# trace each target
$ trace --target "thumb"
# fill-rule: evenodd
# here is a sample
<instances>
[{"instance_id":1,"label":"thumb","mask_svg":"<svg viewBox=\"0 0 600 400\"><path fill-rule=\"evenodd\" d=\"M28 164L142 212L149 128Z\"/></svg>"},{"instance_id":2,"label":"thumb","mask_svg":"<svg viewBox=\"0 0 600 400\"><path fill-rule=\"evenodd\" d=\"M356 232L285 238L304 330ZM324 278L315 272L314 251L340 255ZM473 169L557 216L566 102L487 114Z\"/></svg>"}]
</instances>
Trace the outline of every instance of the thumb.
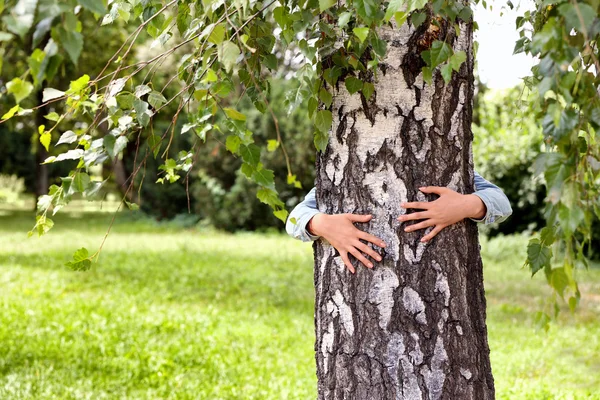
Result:
<instances>
[{"instance_id":1,"label":"thumb","mask_svg":"<svg viewBox=\"0 0 600 400\"><path fill-rule=\"evenodd\" d=\"M366 214L368 215L352 214L347 214L348 219L353 222L367 222L372 219L372 215Z\"/></svg>"}]
</instances>

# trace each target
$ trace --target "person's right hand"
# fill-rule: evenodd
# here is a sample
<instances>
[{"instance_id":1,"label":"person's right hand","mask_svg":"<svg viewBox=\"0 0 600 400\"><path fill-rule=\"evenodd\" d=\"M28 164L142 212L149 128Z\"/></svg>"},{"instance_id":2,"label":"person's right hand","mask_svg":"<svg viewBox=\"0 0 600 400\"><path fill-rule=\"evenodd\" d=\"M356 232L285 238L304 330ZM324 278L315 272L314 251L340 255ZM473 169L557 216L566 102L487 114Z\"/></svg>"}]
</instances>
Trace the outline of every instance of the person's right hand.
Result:
<instances>
[{"instance_id":1,"label":"person's right hand","mask_svg":"<svg viewBox=\"0 0 600 400\"><path fill-rule=\"evenodd\" d=\"M354 222L367 222L372 219L372 215L341 214L330 215L321 213L315 215L308 223L307 228L311 234L322 237L328 241L339 253L344 263L351 273L356 273L347 255L352 254L355 258L368 268L372 268L373 264L363 255L363 253L380 262L382 257L366 244L360 241L361 239L383 248L387 245L381 239L360 230L354 226Z\"/></svg>"}]
</instances>

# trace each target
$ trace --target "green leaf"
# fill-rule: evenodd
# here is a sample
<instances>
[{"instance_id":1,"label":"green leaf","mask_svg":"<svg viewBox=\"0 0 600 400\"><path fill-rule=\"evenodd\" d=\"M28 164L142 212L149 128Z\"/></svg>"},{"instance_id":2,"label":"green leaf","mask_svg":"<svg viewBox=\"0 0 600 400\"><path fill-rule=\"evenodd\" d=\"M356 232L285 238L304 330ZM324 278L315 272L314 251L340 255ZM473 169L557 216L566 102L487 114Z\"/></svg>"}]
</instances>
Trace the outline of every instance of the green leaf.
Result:
<instances>
[{"instance_id":1,"label":"green leaf","mask_svg":"<svg viewBox=\"0 0 600 400\"><path fill-rule=\"evenodd\" d=\"M147 111L148 111L148 103L142 100L136 98L134 101L134 109L136 113L136 118L139 124L143 127L147 127L150 121L150 116Z\"/></svg>"},{"instance_id":2,"label":"green leaf","mask_svg":"<svg viewBox=\"0 0 600 400\"><path fill-rule=\"evenodd\" d=\"M361 43L365 43L363 42L367 39L370 29L367 27L360 27L358 28L354 28L353 31L356 36L357 36Z\"/></svg>"},{"instance_id":3,"label":"green leaf","mask_svg":"<svg viewBox=\"0 0 600 400\"><path fill-rule=\"evenodd\" d=\"M578 32L587 33L590 29L596 15L595 10L587 4L582 2L576 2L574 3L565 3L559 6L558 9L559 13L563 15L565 19L565 24L568 32L575 28Z\"/></svg>"},{"instance_id":4,"label":"green leaf","mask_svg":"<svg viewBox=\"0 0 600 400\"><path fill-rule=\"evenodd\" d=\"M224 24L219 24L215 26L209 36L208 41L217 45L223 42L225 38L225 32L226 30Z\"/></svg>"},{"instance_id":5,"label":"green leaf","mask_svg":"<svg viewBox=\"0 0 600 400\"><path fill-rule=\"evenodd\" d=\"M241 53L238 46L228 40L227 40L218 45L218 56L219 60L224 66L227 72L231 72L232 69Z\"/></svg>"},{"instance_id":6,"label":"green leaf","mask_svg":"<svg viewBox=\"0 0 600 400\"><path fill-rule=\"evenodd\" d=\"M422 69L423 79L427 84L431 84L432 82L432 72L431 68L427 67L423 67Z\"/></svg>"},{"instance_id":7,"label":"green leaf","mask_svg":"<svg viewBox=\"0 0 600 400\"><path fill-rule=\"evenodd\" d=\"M444 64L446 65L442 66L441 71L442 76L446 84L450 82L452 74L452 68L450 64Z\"/></svg>"},{"instance_id":8,"label":"green leaf","mask_svg":"<svg viewBox=\"0 0 600 400\"><path fill-rule=\"evenodd\" d=\"M273 214L279 219L283 222L285 223L287 219L288 214L287 210L283 209L283 210L274 211Z\"/></svg>"},{"instance_id":9,"label":"green leaf","mask_svg":"<svg viewBox=\"0 0 600 400\"><path fill-rule=\"evenodd\" d=\"M273 189L261 187L257 192L257 197L261 202L272 206L279 207L283 207L284 203L279 199L277 192Z\"/></svg>"},{"instance_id":10,"label":"green leaf","mask_svg":"<svg viewBox=\"0 0 600 400\"><path fill-rule=\"evenodd\" d=\"M60 115L59 114L55 112L52 112L48 114L43 117L47 119L55 122L58 121L60 119Z\"/></svg>"},{"instance_id":11,"label":"green leaf","mask_svg":"<svg viewBox=\"0 0 600 400\"><path fill-rule=\"evenodd\" d=\"M363 82L357 78L352 76L350 76L345 79L345 86L349 93L352 94L356 93L361 90L363 86Z\"/></svg>"},{"instance_id":12,"label":"green leaf","mask_svg":"<svg viewBox=\"0 0 600 400\"><path fill-rule=\"evenodd\" d=\"M421 9L422 8L426 5L428 0L408 0L408 3L406 12L409 13L415 10Z\"/></svg>"},{"instance_id":13,"label":"green leaf","mask_svg":"<svg viewBox=\"0 0 600 400\"><path fill-rule=\"evenodd\" d=\"M386 55L387 49L387 42L377 37L375 37L371 39L371 44L375 52L379 57L383 57Z\"/></svg>"},{"instance_id":14,"label":"green leaf","mask_svg":"<svg viewBox=\"0 0 600 400\"><path fill-rule=\"evenodd\" d=\"M51 134L48 132L42 132L44 133L40 134L40 142L44 147L47 150L45 151L49 151L49 146L51 142Z\"/></svg>"},{"instance_id":15,"label":"green leaf","mask_svg":"<svg viewBox=\"0 0 600 400\"><path fill-rule=\"evenodd\" d=\"M257 166L260 160L260 148L254 144L248 145L240 145L240 153L244 161L253 167Z\"/></svg>"},{"instance_id":16,"label":"green leaf","mask_svg":"<svg viewBox=\"0 0 600 400\"><path fill-rule=\"evenodd\" d=\"M107 153L113 160L123 151L126 146L128 141L125 136L120 136L116 137L111 134L107 134L104 138L103 145Z\"/></svg>"},{"instance_id":17,"label":"green leaf","mask_svg":"<svg viewBox=\"0 0 600 400\"><path fill-rule=\"evenodd\" d=\"M339 27L343 28L347 26L352 16L352 13L350 12L343 12L343 13L339 15L338 20L337 22Z\"/></svg>"},{"instance_id":18,"label":"green leaf","mask_svg":"<svg viewBox=\"0 0 600 400\"><path fill-rule=\"evenodd\" d=\"M19 109L19 105L16 105L13 107L3 115L2 115L1 119L3 120L7 120L11 118L16 114Z\"/></svg>"},{"instance_id":19,"label":"green leaf","mask_svg":"<svg viewBox=\"0 0 600 400\"><path fill-rule=\"evenodd\" d=\"M388 7L386 11L384 19L385 19L385 22L389 22L392 17L396 13L400 10L400 6L404 4L404 0L390 0Z\"/></svg>"},{"instance_id":20,"label":"green leaf","mask_svg":"<svg viewBox=\"0 0 600 400\"><path fill-rule=\"evenodd\" d=\"M316 113L315 118L315 125L318 130L322 132L328 132L331 127L332 123L332 115L331 111L327 110L321 110Z\"/></svg>"},{"instance_id":21,"label":"green leaf","mask_svg":"<svg viewBox=\"0 0 600 400\"><path fill-rule=\"evenodd\" d=\"M328 144L329 136L327 132L323 132L318 130L314 132L314 142L315 148L319 151L324 152Z\"/></svg>"},{"instance_id":22,"label":"green leaf","mask_svg":"<svg viewBox=\"0 0 600 400\"><path fill-rule=\"evenodd\" d=\"M332 104L332 95L329 91L324 88L321 88L319 92L319 97L320 99L327 108Z\"/></svg>"},{"instance_id":23,"label":"green leaf","mask_svg":"<svg viewBox=\"0 0 600 400\"><path fill-rule=\"evenodd\" d=\"M449 62L450 65L454 71L458 71L459 70L462 63L466 61L466 53L463 51L458 51L451 56Z\"/></svg>"},{"instance_id":24,"label":"green leaf","mask_svg":"<svg viewBox=\"0 0 600 400\"><path fill-rule=\"evenodd\" d=\"M319 7L321 13L331 7L337 3L337 0L319 0Z\"/></svg>"},{"instance_id":25,"label":"green leaf","mask_svg":"<svg viewBox=\"0 0 600 400\"><path fill-rule=\"evenodd\" d=\"M535 238L530 240L527 249L527 256L528 254L527 262L528 262L533 276L541 269L545 267L550 267L550 263L552 255L551 248L544 246L540 243L539 239Z\"/></svg>"},{"instance_id":26,"label":"green leaf","mask_svg":"<svg viewBox=\"0 0 600 400\"><path fill-rule=\"evenodd\" d=\"M70 144L76 141L78 137L77 136L73 131L70 130L63 133L56 144L56 145L63 144Z\"/></svg>"},{"instance_id":27,"label":"green leaf","mask_svg":"<svg viewBox=\"0 0 600 400\"><path fill-rule=\"evenodd\" d=\"M421 55L427 66L433 70L435 68L448 60L452 54L452 49L447 43L437 40L435 40L432 45L431 49L424 51Z\"/></svg>"},{"instance_id":28,"label":"green leaf","mask_svg":"<svg viewBox=\"0 0 600 400\"><path fill-rule=\"evenodd\" d=\"M551 270L550 281L551 285L562 298L565 289L569 284L569 278L565 272L565 268L561 267L562 268L555 268Z\"/></svg>"},{"instance_id":29,"label":"green leaf","mask_svg":"<svg viewBox=\"0 0 600 400\"><path fill-rule=\"evenodd\" d=\"M104 7L104 2L101 0L77 0L79 4L91 11L102 16L107 12L105 5Z\"/></svg>"},{"instance_id":30,"label":"green leaf","mask_svg":"<svg viewBox=\"0 0 600 400\"><path fill-rule=\"evenodd\" d=\"M363 85L362 92L366 100L369 100L375 91L375 88L373 84L369 82L364 82Z\"/></svg>"},{"instance_id":31,"label":"green leaf","mask_svg":"<svg viewBox=\"0 0 600 400\"><path fill-rule=\"evenodd\" d=\"M149 95L147 100L148 102L155 110L160 108L161 106L167 102L167 100L160 92L156 91L152 91Z\"/></svg>"},{"instance_id":32,"label":"green leaf","mask_svg":"<svg viewBox=\"0 0 600 400\"><path fill-rule=\"evenodd\" d=\"M89 185L90 181L90 178L88 174L84 172L77 172L73 178L72 185L71 183L71 188L76 192L84 192Z\"/></svg>"},{"instance_id":33,"label":"green leaf","mask_svg":"<svg viewBox=\"0 0 600 400\"><path fill-rule=\"evenodd\" d=\"M159 152L160 152L161 146L160 144L162 139L159 135L154 134L150 136L149 136L147 140L147 143L150 148L151 152L152 150L155 159L157 157Z\"/></svg>"},{"instance_id":34,"label":"green leaf","mask_svg":"<svg viewBox=\"0 0 600 400\"><path fill-rule=\"evenodd\" d=\"M86 89L89 83L90 79L89 75L85 74L78 79L70 82L70 87L66 94L72 95L80 93Z\"/></svg>"},{"instance_id":35,"label":"green leaf","mask_svg":"<svg viewBox=\"0 0 600 400\"><path fill-rule=\"evenodd\" d=\"M270 188L274 188L274 174L272 170L265 169L255 170L252 175L252 179L258 184L262 186Z\"/></svg>"},{"instance_id":36,"label":"green leaf","mask_svg":"<svg viewBox=\"0 0 600 400\"><path fill-rule=\"evenodd\" d=\"M85 271L91 269L91 261L88 250L85 248L81 248L75 252L73 256L73 260L66 263L65 265L75 271Z\"/></svg>"},{"instance_id":37,"label":"green leaf","mask_svg":"<svg viewBox=\"0 0 600 400\"><path fill-rule=\"evenodd\" d=\"M77 65L79 57L83 48L83 37L80 32L67 30L62 27L57 28L58 35L60 42L66 51L74 65Z\"/></svg>"},{"instance_id":38,"label":"green leaf","mask_svg":"<svg viewBox=\"0 0 600 400\"><path fill-rule=\"evenodd\" d=\"M16 102L19 103L30 95L34 87L32 83L23 80L19 78L15 78L6 84L7 92L15 97Z\"/></svg>"},{"instance_id":39,"label":"green leaf","mask_svg":"<svg viewBox=\"0 0 600 400\"><path fill-rule=\"evenodd\" d=\"M238 154L239 148L241 143L241 139L237 136L235 135L231 135L227 137L226 142L226 149L232 153L234 154Z\"/></svg>"},{"instance_id":40,"label":"green leaf","mask_svg":"<svg viewBox=\"0 0 600 400\"><path fill-rule=\"evenodd\" d=\"M268 140L267 150L270 152L272 152L276 150L279 146L279 141L275 140Z\"/></svg>"},{"instance_id":41,"label":"green leaf","mask_svg":"<svg viewBox=\"0 0 600 400\"><path fill-rule=\"evenodd\" d=\"M394 17L396 21L397 26L400 27L405 23L408 17L408 13L400 11L394 14Z\"/></svg>"},{"instance_id":42,"label":"green leaf","mask_svg":"<svg viewBox=\"0 0 600 400\"><path fill-rule=\"evenodd\" d=\"M358 15L362 17L365 21L369 22L373 20L377 17L377 13L379 9L379 3L375 0L354 0L354 4L356 8Z\"/></svg>"},{"instance_id":43,"label":"green leaf","mask_svg":"<svg viewBox=\"0 0 600 400\"><path fill-rule=\"evenodd\" d=\"M425 21L426 17L426 13L424 12L416 12L412 14L411 15L411 21L412 25L416 28L418 27Z\"/></svg>"},{"instance_id":44,"label":"green leaf","mask_svg":"<svg viewBox=\"0 0 600 400\"><path fill-rule=\"evenodd\" d=\"M234 109L230 108L223 108L224 111L228 117L233 119L236 120L242 121L246 121L246 116L243 114Z\"/></svg>"}]
</instances>

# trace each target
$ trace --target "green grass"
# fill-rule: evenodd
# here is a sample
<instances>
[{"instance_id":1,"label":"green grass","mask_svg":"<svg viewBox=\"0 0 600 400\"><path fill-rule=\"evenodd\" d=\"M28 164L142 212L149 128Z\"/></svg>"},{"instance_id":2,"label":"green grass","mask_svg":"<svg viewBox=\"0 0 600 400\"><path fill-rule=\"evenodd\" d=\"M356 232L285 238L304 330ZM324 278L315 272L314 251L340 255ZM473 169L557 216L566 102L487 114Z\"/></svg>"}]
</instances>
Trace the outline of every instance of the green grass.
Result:
<instances>
[{"instance_id":1,"label":"green grass","mask_svg":"<svg viewBox=\"0 0 600 400\"><path fill-rule=\"evenodd\" d=\"M25 237L33 222L29 213L6 211L0 215L0 399L315 399L312 247L279 234L229 234L183 228L181 223L161 224L124 215L118 218L95 269L84 273L69 272L63 265L78 247L85 246L92 251L99 246L111 216L104 214L62 214L52 233L40 239ZM510 237L483 242L488 302L488 321L493 368L499 399L600 399L600 338L600 270L580 273L584 294L579 312L574 316L565 311L548 333L536 330L532 315L542 307L548 291L539 279L532 280L521 267L526 238Z\"/></svg>"}]
</instances>

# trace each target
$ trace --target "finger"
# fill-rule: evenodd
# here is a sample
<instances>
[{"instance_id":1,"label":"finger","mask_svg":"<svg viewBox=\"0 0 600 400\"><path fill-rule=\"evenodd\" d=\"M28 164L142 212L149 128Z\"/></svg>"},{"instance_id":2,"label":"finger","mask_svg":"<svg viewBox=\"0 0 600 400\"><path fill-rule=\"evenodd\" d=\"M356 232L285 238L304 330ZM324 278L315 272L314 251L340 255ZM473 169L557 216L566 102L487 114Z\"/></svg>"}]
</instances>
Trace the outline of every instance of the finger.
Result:
<instances>
[{"instance_id":1,"label":"finger","mask_svg":"<svg viewBox=\"0 0 600 400\"><path fill-rule=\"evenodd\" d=\"M420 191L424 193L432 193L440 195L449 191L450 189L446 187L434 186L426 186L428 187L423 187L419 188Z\"/></svg>"},{"instance_id":2,"label":"finger","mask_svg":"<svg viewBox=\"0 0 600 400\"><path fill-rule=\"evenodd\" d=\"M372 258L378 261L381 261L381 256L371 248L363 243L359 241L357 241L354 245L355 247Z\"/></svg>"},{"instance_id":3,"label":"finger","mask_svg":"<svg viewBox=\"0 0 600 400\"><path fill-rule=\"evenodd\" d=\"M428 202L406 202L401 204L401 207L406 208L426 209L429 209L430 206Z\"/></svg>"},{"instance_id":4,"label":"finger","mask_svg":"<svg viewBox=\"0 0 600 400\"><path fill-rule=\"evenodd\" d=\"M435 228L421 239L421 242L427 242L429 241L439 233L445 226L441 225L437 225Z\"/></svg>"},{"instance_id":5,"label":"finger","mask_svg":"<svg viewBox=\"0 0 600 400\"><path fill-rule=\"evenodd\" d=\"M429 227L435 225L435 223L432 219L428 219L428 220L409 226L404 229L405 232L410 232Z\"/></svg>"},{"instance_id":6,"label":"finger","mask_svg":"<svg viewBox=\"0 0 600 400\"><path fill-rule=\"evenodd\" d=\"M366 267L369 268L373 268L373 264L365 258L363 254L355 248L353 248L350 252L354 257Z\"/></svg>"},{"instance_id":7,"label":"finger","mask_svg":"<svg viewBox=\"0 0 600 400\"><path fill-rule=\"evenodd\" d=\"M355 273L355 269L349 259L346 252L342 253L340 253L342 259L344 263L350 272L353 274Z\"/></svg>"},{"instance_id":8,"label":"finger","mask_svg":"<svg viewBox=\"0 0 600 400\"><path fill-rule=\"evenodd\" d=\"M360 238L374 244L375 245L380 247L385 248L386 246L385 242L379 238L375 236L365 232L359 230L360 234L359 233L359 238Z\"/></svg>"},{"instance_id":9,"label":"finger","mask_svg":"<svg viewBox=\"0 0 600 400\"><path fill-rule=\"evenodd\" d=\"M372 217L372 215L368 214L367 215L353 214L346 214L347 216L350 221L355 222L368 222Z\"/></svg>"},{"instance_id":10,"label":"finger","mask_svg":"<svg viewBox=\"0 0 600 400\"><path fill-rule=\"evenodd\" d=\"M418 220L423 219L430 218L429 212L425 211L426 212L419 212L407 214L402 215L397 218L397 220L402 221Z\"/></svg>"}]
</instances>

